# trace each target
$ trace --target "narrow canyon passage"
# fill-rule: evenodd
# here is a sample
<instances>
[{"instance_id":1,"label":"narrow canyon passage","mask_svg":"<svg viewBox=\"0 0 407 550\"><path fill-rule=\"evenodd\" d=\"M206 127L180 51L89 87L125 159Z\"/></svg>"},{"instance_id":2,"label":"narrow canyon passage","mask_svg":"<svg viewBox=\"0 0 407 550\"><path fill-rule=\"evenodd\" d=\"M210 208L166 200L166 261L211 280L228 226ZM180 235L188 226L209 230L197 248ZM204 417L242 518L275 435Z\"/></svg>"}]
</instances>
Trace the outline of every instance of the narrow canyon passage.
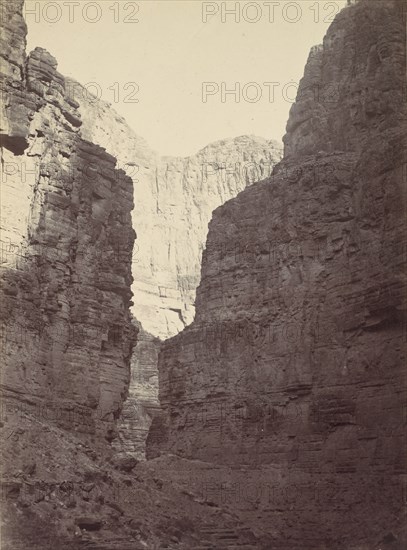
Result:
<instances>
[{"instance_id":1,"label":"narrow canyon passage","mask_svg":"<svg viewBox=\"0 0 407 550\"><path fill-rule=\"evenodd\" d=\"M400 550L406 546L406 244L406 6L395 0L352 0L336 14L321 44L311 48L281 147L278 141L247 135L215 141L189 157L171 157L158 155L106 101L93 99L84 85L59 73L56 58L42 47L26 52L25 0L1 1L1 247L1 465L1 546L6 550L138 550Z\"/></svg>"}]
</instances>

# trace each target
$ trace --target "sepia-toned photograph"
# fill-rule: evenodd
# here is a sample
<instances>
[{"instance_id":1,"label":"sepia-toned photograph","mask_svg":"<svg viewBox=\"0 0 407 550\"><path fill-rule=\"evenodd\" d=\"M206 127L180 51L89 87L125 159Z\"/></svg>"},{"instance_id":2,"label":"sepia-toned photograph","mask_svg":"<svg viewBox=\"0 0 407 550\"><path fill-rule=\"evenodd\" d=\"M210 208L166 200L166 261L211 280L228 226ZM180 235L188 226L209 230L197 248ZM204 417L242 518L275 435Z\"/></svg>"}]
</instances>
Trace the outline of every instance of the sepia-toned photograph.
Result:
<instances>
[{"instance_id":1,"label":"sepia-toned photograph","mask_svg":"<svg viewBox=\"0 0 407 550\"><path fill-rule=\"evenodd\" d=\"M0 550L406 550L407 544L407 0L214 0L0 0Z\"/></svg>"}]
</instances>

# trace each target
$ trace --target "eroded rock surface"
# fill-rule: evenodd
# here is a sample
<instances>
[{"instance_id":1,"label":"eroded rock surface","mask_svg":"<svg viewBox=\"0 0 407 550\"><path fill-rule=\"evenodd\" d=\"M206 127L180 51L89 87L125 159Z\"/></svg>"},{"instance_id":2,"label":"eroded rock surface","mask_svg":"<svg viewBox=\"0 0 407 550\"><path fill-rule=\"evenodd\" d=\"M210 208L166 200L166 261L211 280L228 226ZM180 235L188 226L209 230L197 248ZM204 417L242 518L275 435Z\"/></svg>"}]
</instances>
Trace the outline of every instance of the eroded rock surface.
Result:
<instances>
[{"instance_id":1,"label":"eroded rock surface","mask_svg":"<svg viewBox=\"0 0 407 550\"><path fill-rule=\"evenodd\" d=\"M164 342L159 360L160 401L164 413L154 421L148 440L148 457L171 453L216 464L219 470L210 477L230 489L232 483L267 483L273 490L264 498L243 498L239 505L247 520L269 534L269 548L296 549L401 547L406 456L405 427L406 382L405 377L406 328L405 324L406 194L405 15L399 2L363 0L342 10L331 26L321 46L312 49L286 129L284 157L269 179L248 188L214 212L203 257L202 280L197 292L195 321L180 334Z\"/></svg>"},{"instance_id":2,"label":"eroded rock surface","mask_svg":"<svg viewBox=\"0 0 407 550\"><path fill-rule=\"evenodd\" d=\"M209 221L214 209L236 195L247 186L270 175L274 166L281 159L282 149L278 143L254 136L243 136L212 143L191 157L161 157L150 148L146 142L133 131L111 106L93 95L76 81L70 79L67 87L71 98L78 102L83 122L82 131L87 138L101 145L119 160L119 164L133 180L135 205L132 216L137 235L132 261L134 303L131 311L142 329L133 352L129 396L125 404L120 425L120 446L127 452L134 453L139 459L145 455L145 441L152 418L158 407L158 379L157 356L161 341L176 334L194 319L195 290L199 282L202 254L206 239Z\"/></svg>"}]
</instances>

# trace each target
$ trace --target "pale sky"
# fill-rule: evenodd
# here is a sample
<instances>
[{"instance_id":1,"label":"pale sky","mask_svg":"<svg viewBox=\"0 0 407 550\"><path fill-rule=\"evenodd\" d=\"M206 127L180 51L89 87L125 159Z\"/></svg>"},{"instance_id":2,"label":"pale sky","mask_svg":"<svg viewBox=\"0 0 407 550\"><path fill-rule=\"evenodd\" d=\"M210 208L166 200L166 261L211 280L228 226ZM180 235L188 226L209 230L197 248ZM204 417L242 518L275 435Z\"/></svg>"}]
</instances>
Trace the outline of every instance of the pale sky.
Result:
<instances>
[{"instance_id":1,"label":"pale sky","mask_svg":"<svg viewBox=\"0 0 407 550\"><path fill-rule=\"evenodd\" d=\"M70 1L26 0L26 19L28 26L28 52L36 46L42 46L57 58L59 71L78 80L92 92L113 105L138 135L144 137L153 149L164 155L190 155L211 142L228 137L250 134L280 140L284 134L289 111L311 46L320 43L333 17L346 4L345 0L311 0L255 2L202 2L198 0L149 0L130 2L126 0Z\"/></svg>"}]
</instances>

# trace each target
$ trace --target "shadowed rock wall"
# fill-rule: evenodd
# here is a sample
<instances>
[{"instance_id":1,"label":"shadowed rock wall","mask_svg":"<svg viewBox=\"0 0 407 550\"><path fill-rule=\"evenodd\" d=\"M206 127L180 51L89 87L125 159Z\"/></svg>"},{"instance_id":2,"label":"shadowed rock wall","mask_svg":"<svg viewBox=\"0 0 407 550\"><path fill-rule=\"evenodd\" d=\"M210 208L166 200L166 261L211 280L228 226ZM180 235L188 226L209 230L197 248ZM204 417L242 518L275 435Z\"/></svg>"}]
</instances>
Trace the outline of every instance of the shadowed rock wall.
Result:
<instances>
[{"instance_id":1,"label":"shadowed rock wall","mask_svg":"<svg viewBox=\"0 0 407 550\"><path fill-rule=\"evenodd\" d=\"M245 508L246 518L255 518L270 534L270 548L372 548L381 543L397 544L403 511L406 455L404 410L406 402L405 357L406 180L405 17L400 2L363 0L342 10L329 29L322 46L312 48L287 126L284 157L268 180L251 186L214 212L203 257L201 284L197 291L195 322L178 335L164 343L159 360L159 394L164 413L154 421L148 440L148 457L168 452L229 467L245 465L256 479L255 467L261 471L258 478L290 493L290 500L258 502Z\"/></svg>"}]
</instances>

